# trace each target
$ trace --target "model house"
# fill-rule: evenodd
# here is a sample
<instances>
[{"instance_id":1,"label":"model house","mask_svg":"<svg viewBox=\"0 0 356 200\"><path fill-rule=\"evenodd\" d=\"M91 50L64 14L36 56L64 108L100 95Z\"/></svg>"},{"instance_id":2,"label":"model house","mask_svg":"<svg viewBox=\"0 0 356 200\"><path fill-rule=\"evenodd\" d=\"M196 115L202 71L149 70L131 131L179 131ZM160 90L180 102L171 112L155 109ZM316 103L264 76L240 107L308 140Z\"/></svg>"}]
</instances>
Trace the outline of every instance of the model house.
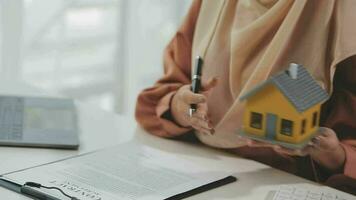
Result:
<instances>
[{"instance_id":1,"label":"model house","mask_svg":"<svg viewBox=\"0 0 356 200\"><path fill-rule=\"evenodd\" d=\"M244 113L242 133L247 135L272 141L276 141L295 144L302 143L312 137L319 127L320 110L321 104L328 99L328 95L318 84L314 79L302 65L292 63L287 70L273 76L243 95L240 100L246 100L246 108Z\"/></svg>"}]
</instances>

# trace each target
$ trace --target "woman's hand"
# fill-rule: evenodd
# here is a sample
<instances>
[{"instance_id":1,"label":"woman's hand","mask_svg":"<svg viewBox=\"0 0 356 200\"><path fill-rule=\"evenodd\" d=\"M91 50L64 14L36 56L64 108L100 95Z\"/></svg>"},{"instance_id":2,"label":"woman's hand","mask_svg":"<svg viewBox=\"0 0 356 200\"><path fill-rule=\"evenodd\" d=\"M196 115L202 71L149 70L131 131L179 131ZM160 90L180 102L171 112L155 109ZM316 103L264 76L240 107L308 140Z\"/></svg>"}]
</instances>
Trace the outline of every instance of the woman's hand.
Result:
<instances>
[{"instance_id":1,"label":"woman's hand","mask_svg":"<svg viewBox=\"0 0 356 200\"><path fill-rule=\"evenodd\" d=\"M339 141L335 132L331 129L323 127L322 126L319 130L320 134L316 137L313 140L314 145L314 149L310 154L313 159L323 166L327 168L332 171L338 171L342 169L344 165L346 158L346 154L344 149L341 145Z\"/></svg>"},{"instance_id":2,"label":"woman's hand","mask_svg":"<svg viewBox=\"0 0 356 200\"><path fill-rule=\"evenodd\" d=\"M218 78L213 78L208 81L202 83L202 89L201 94L197 94L193 93L190 89L191 85L185 85L180 88L174 96L172 100L171 107L171 112L175 122L182 126L187 127L192 127L197 130L203 133L208 134L214 134L214 129L211 121L208 117L208 109L206 101L212 88L214 88L218 83ZM197 110L190 118L189 114L190 104L197 104Z\"/></svg>"},{"instance_id":3,"label":"woman's hand","mask_svg":"<svg viewBox=\"0 0 356 200\"><path fill-rule=\"evenodd\" d=\"M284 155L298 156L302 156L311 155L312 159L319 163L319 164L332 171L336 171L342 168L344 164L345 160L345 154L344 150L340 144L336 134L332 129L324 127L320 127L316 137L312 139L307 146L302 149L295 149L297 150L285 148L280 146L248 139L244 139L247 145L251 147L271 147L277 152Z\"/></svg>"}]
</instances>

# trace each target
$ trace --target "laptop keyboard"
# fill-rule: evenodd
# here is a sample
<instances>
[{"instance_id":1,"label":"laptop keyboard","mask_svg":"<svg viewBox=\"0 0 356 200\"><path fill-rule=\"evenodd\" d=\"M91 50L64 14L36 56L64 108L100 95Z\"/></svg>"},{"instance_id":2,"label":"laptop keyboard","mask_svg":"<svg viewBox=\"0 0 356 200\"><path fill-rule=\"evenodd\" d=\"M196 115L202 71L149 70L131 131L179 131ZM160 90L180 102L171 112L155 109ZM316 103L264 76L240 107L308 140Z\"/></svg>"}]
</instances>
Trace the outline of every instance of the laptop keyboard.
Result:
<instances>
[{"instance_id":1,"label":"laptop keyboard","mask_svg":"<svg viewBox=\"0 0 356 200\"><path fill-rule=\"evenodd\" d=\"M23 119L24 103L24 99L20 97L6 97L0 96L0 139L5 140L15 140L22 139L23 127Z\"/></svg>"},{"instance_id":2,"label":"laptop keyboard","mask_svg":"<svg viewBox=\"0 0 356 200\"><path fill-rule=\"evenodd\" d=\"M278 191L276 191L274 195L273 200L352 200L349 198L341 197L340 195L323 191L313 190L308 190L308 189L291 186L281 186Z\"/></svg>"}]
</instances>

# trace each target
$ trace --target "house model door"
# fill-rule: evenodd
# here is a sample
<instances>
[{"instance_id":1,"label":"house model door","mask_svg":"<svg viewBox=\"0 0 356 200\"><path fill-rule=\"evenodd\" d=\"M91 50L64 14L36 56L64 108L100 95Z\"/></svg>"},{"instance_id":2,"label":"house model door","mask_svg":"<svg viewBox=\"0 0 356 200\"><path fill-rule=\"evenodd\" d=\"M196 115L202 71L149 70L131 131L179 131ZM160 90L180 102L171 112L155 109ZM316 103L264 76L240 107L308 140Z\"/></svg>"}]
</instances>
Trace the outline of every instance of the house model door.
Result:
<instances>
[{"instance_id":1,"label":"house model door","mask_svg":"<svg viewBox=\"0 0 356 200\"><path fill-rule=\"evenodd\" d=\"M266 120L266 138L271 140L275 140L276 136L276 131L277 131L276 127L277 123L277 117L276 115L271 113L267 113Z\"/></svg>"}]
</instances>

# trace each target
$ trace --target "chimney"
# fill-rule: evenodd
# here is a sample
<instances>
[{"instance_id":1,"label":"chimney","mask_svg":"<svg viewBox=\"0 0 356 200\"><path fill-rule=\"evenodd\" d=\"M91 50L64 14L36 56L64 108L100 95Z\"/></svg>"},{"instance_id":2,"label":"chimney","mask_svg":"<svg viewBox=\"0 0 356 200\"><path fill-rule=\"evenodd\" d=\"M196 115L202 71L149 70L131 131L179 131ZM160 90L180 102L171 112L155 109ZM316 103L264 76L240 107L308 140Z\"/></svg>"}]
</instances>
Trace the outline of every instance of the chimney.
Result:
<instances>
[{"instance_id":1,"label":"chimney","mask_svg":"<svg viewBox=\"0 0 356 200\"><path fill-rule=\"evenodd\" d=\"M297 79L298 73L298 69L299 65L295 63L291 63L289 66L289 69L287 71L288 75L293 79Z\"/></svg>"}]
</instances>

